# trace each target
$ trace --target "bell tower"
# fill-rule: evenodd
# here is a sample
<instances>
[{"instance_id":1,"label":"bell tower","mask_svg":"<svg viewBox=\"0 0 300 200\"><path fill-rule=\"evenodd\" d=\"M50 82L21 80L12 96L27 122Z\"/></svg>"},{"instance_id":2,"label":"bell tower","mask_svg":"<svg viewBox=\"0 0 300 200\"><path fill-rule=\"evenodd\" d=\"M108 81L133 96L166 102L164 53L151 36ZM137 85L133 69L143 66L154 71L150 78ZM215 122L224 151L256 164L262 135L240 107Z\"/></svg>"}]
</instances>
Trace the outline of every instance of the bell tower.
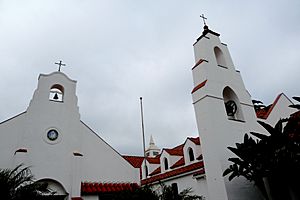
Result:
<instances>
[{"instance_id":1,"label":"bell tower","mask_svg":"<svg viewBox=\"0 0 300 200\"><path fill-rule=\"evenodd\" d=\"M233 145L237 142L241 142L244 134L257 129L256 117L251 98L244 85L240 72L235 68L226 44L222 43L219 38L220 34L213 31L205 24L202 34L193 45L194 46L195 64L192 69L194 88L192 91L192 96L198 129L202 143L201 143L205 167L209 200L246 199L261 199L256 197L254 192L244 188L249 186L253 188L253 185L242 179L229 182L227 177L222 176L223 172L230 164L227 158L235 156L226 148Z\"/></svg>"}]
</instances>

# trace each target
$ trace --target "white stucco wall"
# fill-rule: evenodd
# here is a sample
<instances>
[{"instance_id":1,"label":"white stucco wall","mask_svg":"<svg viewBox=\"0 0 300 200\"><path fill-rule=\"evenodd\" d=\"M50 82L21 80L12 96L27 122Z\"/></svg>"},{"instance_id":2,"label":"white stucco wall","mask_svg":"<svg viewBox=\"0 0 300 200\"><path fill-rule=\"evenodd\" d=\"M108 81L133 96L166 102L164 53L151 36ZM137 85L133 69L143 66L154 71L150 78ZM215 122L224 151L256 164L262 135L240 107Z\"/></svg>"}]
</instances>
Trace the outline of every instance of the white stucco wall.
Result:
<instances>
[{"instance_id":1,"label":"white stucco wall","mask_svg":"<svg viewBox=\"0 0 300 200\"><path fill-rule=\"evenodd\" d=\"M176 183L178 187L178 191L179 193L183 191L185 189L191 188L192 189L190 195L194 195L193 194L197 195L202 196L207 200L208 198L207 190L207 186L205 177L199 179L193 178L193 176L191 173L190 175L180 176L173 179L163 180L162 183L166 185L171 185L174 183ZM153 186L155 187L153 188L157 188L158 192L160 186L161 185L157 184Z\"/></svg>"},{"instance_id":2,"label":"white stucco wall","mask_svg":"<svg viewBox=\"0 0 300 200\"><path fill-rule=\"evenodd\" d=\"M99 136L92 132L87 127L83 125L82 128L82 133L86 133L83 141L82 142L83 161L82 180L90 181L111 182L117 182L115 181L124 182L132 182L139 183L139 169L134 168L117 152L103 140Z\"/></svg>"},{"instance_id":3,"label":"white stucco wall","mask_svg":"<svg viewBox=\"0 0 300 200\"><path fill-rule=\"evenodd\" d=\"M247 187L246 191L242 180L236 180L237 184L233 184L227 181L228 177L223 178L222 173L231 163L226 160L230 157L236 156L227 149L228 146L235 146L235 142L241 142L245 133L261 130L256 121L256 117L251 100L250 96L245 88L243 81L239 72L235 70L230 54L226 45L222 44L218 36L209 33L194 45L196 63L200 59L204 59L208 62L204 62L193 69L194 87L206 80L206 85L192 94L198 129L201 140L201 145L205 167L208 190L208 200L218 200L237 199L242 200L247 199L251 200L256 193L252 187ZM239 111L243 113L242 121L230 120L226 113L224 104L227 100L223 95L223 91L225 87L229 87L234 92L238 99L237 104ZM226 66L218 66L213 48L217 46L222 50L224 58L226 62ZM255 199L261 199L256 195Z\"/></svg>"},{"instance_id":4,"label":"white stucco wall","mask_svg":"<svg viewBox=\"0 0 300 200\"><path fill-rule=\"evenodd\" d=\"M71 80L64 74L60 72L55 72L49 75L40 75L37 89L26 112L12 119L0 124L0 141L1 145L0 158L0 168L11 168L22 162L27 166L31 166L31 170L36 179L51 179L55 180L61 184L69 194L69 198L80 196L80 185L81 181L114 182L134 182L139 183L139 170L134 168L120 155L82 122L80 120L79 110L77 105L76 88L76 81ZM49 101L49 92L52 85L58 84L64 87L64 93L63 102ZM47 133L49 129L54 129L59 132L58 139L51 141L47 138ZM27 153L13 153L20 148L27 149ZM83 156L75 156L74 152L81 154Z\"/></svg>"}]
</instances>

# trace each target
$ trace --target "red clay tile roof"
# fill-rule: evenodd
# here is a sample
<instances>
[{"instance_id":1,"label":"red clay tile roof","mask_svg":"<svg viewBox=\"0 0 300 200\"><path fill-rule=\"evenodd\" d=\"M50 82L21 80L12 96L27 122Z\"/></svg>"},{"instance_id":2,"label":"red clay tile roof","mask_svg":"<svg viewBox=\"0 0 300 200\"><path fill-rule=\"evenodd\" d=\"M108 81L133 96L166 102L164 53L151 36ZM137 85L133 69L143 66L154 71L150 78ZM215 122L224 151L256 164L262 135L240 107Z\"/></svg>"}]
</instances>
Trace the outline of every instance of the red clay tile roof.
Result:
<instances>
[{"instance_id":1,"label":"red clay tile roof","mask_svg":"<svg viewBox=\"0 0 300 200\"><path fill-rule=\"evenodd\" d=\"M116 192L128 190L131 191L139 187L137 183L106 183L88 182L83 182L85 183L81 183L81 190L82 194L95 194L111 192Z\"/></svg>"},{"instance_id":2,"label":"red clay tile roof","mask_svg":"<svg viewBox=\"0 0 300 200\"><path fill-rule=\"evenodd\" d=\"M170 167L172 169L182 166L185 164L184 157L182 157L182 158L178 160L175 164Z\"/></svg>"},{"instance_id":3,"label":"red clay tile roof","mask_svg":"<svg viewBox=\"0 0 300 200\"><path fill-rule=\"evenodd\" d=\"M144 157L140 156L131 156L123 155L123 158L127 160L134 168L140 168L144 159Z\"/></svg>"},{"instance_id":4,"label":"red clay tile roof","mask_svg":"<svg viewBox=\"0 0 300 200\"><path fill-rule=\"evenodd\" d=\"M204 81L196 86L192 91L191 93L193 94L195 92L199 89L203 87L203 85L204 87L207 81L206 79L205 81Z\"/></svg>"},{"instance_id":5,"label":"red clay tile roof","mask_svg":"<svg viewBox=\"0 0 300 200\"><path fill-rule=\"evenodd\" d=\"M71 200L84 200L80 197L72 197Z\"/></svg>"},{"instance_id":6,"label":"red clay tile roof","mask_svg":"<svg viewBox=\"0 0 300 200\"><path fill-rule=\"evenodd\" d=\"M201 175L205 174L205 169L203 168L201 169L192 175L195 176Z\"/></svg>"},{"instance_id":7,"label":"red clay tile roof","mask_svg":"<svg viewBox=\"0 0 300 200\"><path fill-rule=\"evenodd\" d=\"M271 105L268 106L264 108L262 108L258 110L256 110L256 115L257 117L262 119L266 119L266 113L267 115L269 108L270 110Z\"/></svg>"},{"instance_id":8,"label":"red clay tile roof","mask_svg":"<svg viewBox=\"0 0 300 200\"><path fill-rule=\"evenodd\" d=\"M184 144L181 144L181 145L174 147L176 148L170 149L162 149L165 150L168 154L172 155L181 156L183 156L183 148Z\"/></svg>"},{"instance_id":9,"label":"red clay tile roof","mask_svg":"<svg viewBox=\"0 0 300 200\"><path fill-rule=\"evenodd\" d=\"M256 112L257 117L263 119L267 119L271 112L278 102L281 96L283 95L286 96L284 95L286 94L282 93L278 95L273 103L273 104L270 105L263 109L261 109L257 111Z\"/></svg>"},{"instance_id":10,"label":"red clay tile roof","mask_svg":"<svg viewBox=\"0 0 300 200\"><path fill-rule=\"evenodd\" d=\"M177 169L171 170L173 171L168 171L165 173L156 175L146 179L142 180L141 179L141 184L143 185L152 183L158 181L168 178L185 173L193 171L197 169L203 170L201 172L204 174L203 166L204 167L203 161L199 161L199 162L186 166Z\"/></svg>"},{"instance_id":11,"label":"red clay tile roof","mask_svg":"<svg viewBox=\"0 0 300 200\"><path fill-rule=\"evenodd\" d=\"M158 167L158 168L154 170L151 174L148 175L151 176L161 173L161 167Z\"/></svg>"},{"instance_id":12,"label":"red clay tile roof","mask_svg":"<svg viewBox=\"0 0 300 200\"><path fill-rule=\"evenodd\" d=\"M146 159L149 163L154 164L160 164L160 156L159 155L153 158L151 157L147 157Z\"/></svg>"},{"instance_id":13,"label":"red clay tile roof","mask_svg":"<svg viewBox=\"0 0 300 200\"><path fill-rule=\"evenodd\" d=\"M196 145L200 145L200 138L198 137L194 138L190 137L187 138L196 144Z\"/></svg>"}]
</instances>

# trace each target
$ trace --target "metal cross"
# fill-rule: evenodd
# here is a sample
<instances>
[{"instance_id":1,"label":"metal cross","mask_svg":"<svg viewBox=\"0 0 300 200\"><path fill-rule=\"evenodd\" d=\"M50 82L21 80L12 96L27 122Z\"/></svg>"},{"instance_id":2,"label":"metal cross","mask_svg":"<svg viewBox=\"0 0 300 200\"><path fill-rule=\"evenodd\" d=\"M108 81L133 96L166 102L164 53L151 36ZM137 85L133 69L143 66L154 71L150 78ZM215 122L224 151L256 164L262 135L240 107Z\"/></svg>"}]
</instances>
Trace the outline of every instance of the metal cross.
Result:
<instances>
[{"instance_id":1,"label":"metal cross","mask_svg":"<svg viewBox=\"0 0 300 200\"><path fill-rule=\"evenodd\" d=\"M55 65L56 63L59 67L58 71L60 72L61 68L61 66L66 66L66 64L63 64L61 60L60 60L58 64L56 61Z\"/></svg>"},{"instance_id":2,"label":"metal cross","mask_svg":"<svg viewBox=\"0 0 300 200\"><path fill-rule=\"evenodd\" d=\"M206 22L204 21L207 19L204 15L203 13L202 15L199 16L203 19L203 20L204 25L206 26Z\"/></svg>"}]
</instances>

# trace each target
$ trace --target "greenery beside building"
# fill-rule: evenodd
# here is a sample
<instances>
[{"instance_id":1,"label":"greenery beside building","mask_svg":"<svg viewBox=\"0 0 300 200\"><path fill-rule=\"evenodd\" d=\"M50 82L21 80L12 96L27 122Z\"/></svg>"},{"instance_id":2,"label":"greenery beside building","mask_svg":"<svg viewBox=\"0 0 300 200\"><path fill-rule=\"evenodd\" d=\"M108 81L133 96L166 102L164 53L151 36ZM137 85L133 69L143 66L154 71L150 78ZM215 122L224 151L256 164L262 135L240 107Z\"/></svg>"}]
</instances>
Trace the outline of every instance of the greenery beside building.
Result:
<instances>
[{"instance_id":1,"label":"greenery beside building","mask_svg":"<svg viewBox=\"0 0 300 200\"><path fill-rule=\"evenodd\" d=\"M300 104L289 106L299 110L286 119L280 119L277 124L273 127L263 122L258 121L267 131L269 135L253 132L249 133L253 136L245 134L243 143L236 143L236 147L228 147L237 157L227 159L233 163L224 171L223 176L229 175L229 180L242 176L248 180L254 182L257 187L261 190L266 199L273 200L289 200L300 199L299 184L300 186ZM300 97L293 97L296 101L300 102Z\"/></svg>"}]
</instances>

